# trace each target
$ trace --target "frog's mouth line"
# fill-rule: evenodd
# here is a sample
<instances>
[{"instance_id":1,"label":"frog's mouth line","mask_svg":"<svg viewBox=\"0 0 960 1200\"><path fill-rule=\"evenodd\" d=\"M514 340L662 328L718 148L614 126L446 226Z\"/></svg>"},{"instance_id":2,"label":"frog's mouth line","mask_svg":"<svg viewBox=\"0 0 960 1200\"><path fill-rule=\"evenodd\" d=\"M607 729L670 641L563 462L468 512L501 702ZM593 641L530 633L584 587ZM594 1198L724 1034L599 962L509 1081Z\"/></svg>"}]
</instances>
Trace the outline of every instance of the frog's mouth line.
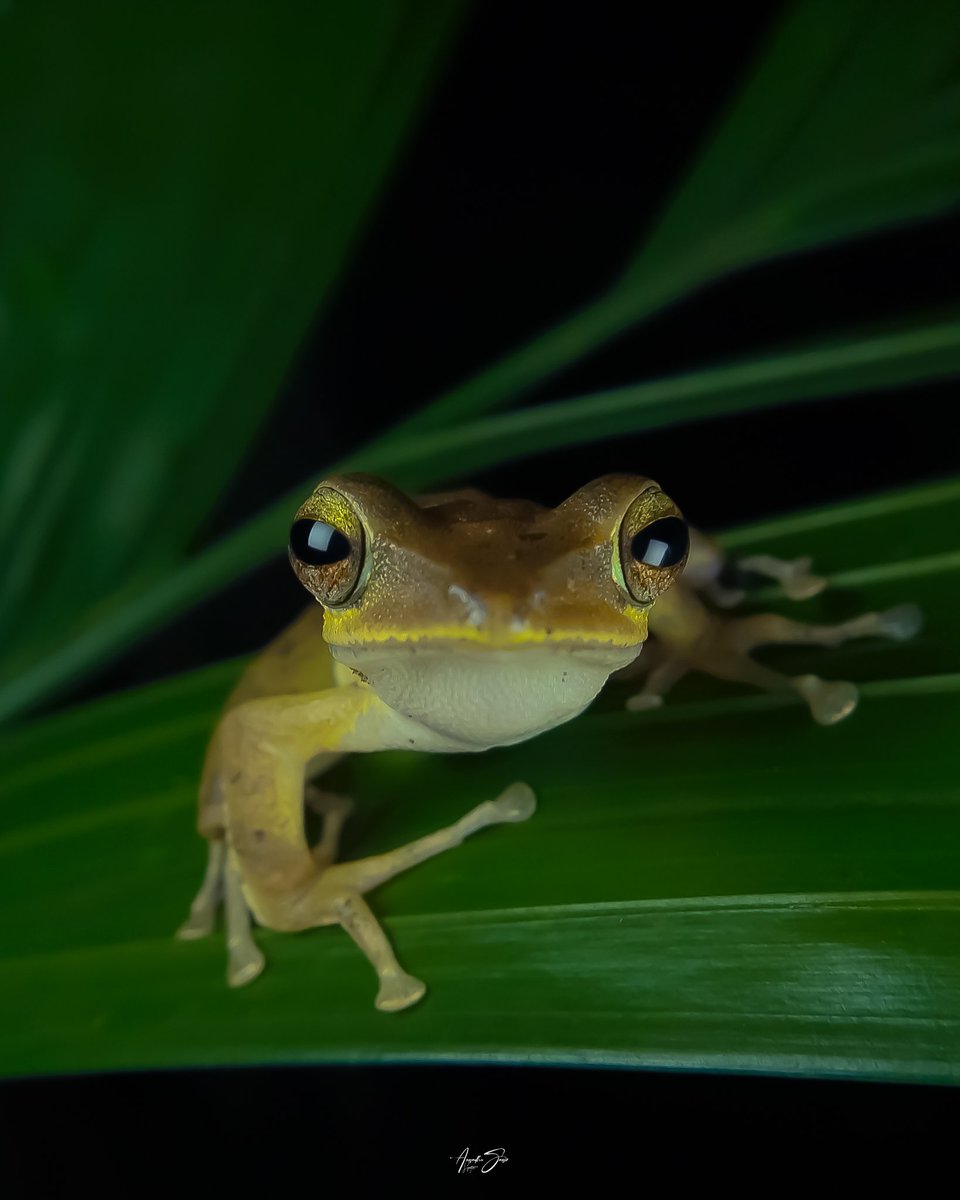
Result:
<instances>
[{"instance_id":1,"label":"frog's mouth line","mask_svg":"<svg viewBox=\"0 0 960 1200\"><path fill-rule=\"evenodd\" d=\"M634 660L642 650L642 644L565 636L517 641L480 640L467 637L438 637L434 633L416 637L380 638L370 642L341 645L330 642L329 649L335 659L347 666L360 666L364 663L404 655L427 659L434 658L462 658L472 664L486 663L492 667L516 663L518 657L539 661L561 658L611 672L620 669Z\"/></svg>"}]
</instances>

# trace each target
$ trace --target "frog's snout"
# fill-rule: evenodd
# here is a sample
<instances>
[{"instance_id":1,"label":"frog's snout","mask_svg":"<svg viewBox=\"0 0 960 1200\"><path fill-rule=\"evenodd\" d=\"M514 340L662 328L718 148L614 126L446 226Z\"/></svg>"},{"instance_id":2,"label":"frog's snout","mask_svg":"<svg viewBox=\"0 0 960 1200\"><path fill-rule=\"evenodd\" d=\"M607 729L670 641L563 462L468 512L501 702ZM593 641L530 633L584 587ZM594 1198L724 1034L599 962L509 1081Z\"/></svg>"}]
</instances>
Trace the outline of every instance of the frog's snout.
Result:
<instances>
[{"instance_id":1,"label":"frog's snout","mask_svg":"<svg viewBox=\"0 0 960 1200\"><path fill-rule=\"evenodd\" d=\"M508 630L513 633L520 633L528 628L530 614L537 606L537 597L542 597L542 593L537 593L529 600L507 595L480 596L474 591L456 584L448 586L448 594L454 601L463 606L465 623L471 627Z\"/></svg>"}]
</instances>

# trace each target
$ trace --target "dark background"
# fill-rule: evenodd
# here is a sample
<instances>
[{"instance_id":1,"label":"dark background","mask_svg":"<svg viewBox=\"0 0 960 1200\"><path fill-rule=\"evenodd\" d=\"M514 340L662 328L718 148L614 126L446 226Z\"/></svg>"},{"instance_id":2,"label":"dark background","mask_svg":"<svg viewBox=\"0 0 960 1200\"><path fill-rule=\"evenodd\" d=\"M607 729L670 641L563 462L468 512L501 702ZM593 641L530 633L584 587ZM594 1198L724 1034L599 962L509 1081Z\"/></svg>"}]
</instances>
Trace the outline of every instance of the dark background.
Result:
<instances>
[{"instance_id":1,"label":"dark background","mask_svg":"<svg viewBox=\"0 0 960 1200\"><path fill-rule=\"evenodd\" d=\"M783 6L774 3L715 6L580 5L480 0L329 309L321 315L267 424L207 532L210 540L236 525L393 422L468 377L593 298L616 277L677 186L687 165L720 120ZM623 470L656 478L695 523L709 530L960 471L954 380L745 414L550 453L476 475L469 481L496 493L556 503L599 474ZM956 300L960 273L960 219L954 217L767 264L718 283L630 333L528 398L555 399L755 355L938 309ZM124 687L261 646L306 603L279 546L276 560L127 655L83 695Z\"/></svg>"},{"instance_id":2,"label":"dark background","mask_svg":"<svg viewBox=\"0 0 960 1200\"><path fill-rule=\"evenodd\" d=\"M402 415L468 376L594 296L616 275L730 100L779 5L582 6L483 0L466 25L425 116L328 311L321 315L280 400L208 532L214 538ZM126 1191L156 1171L202 1157L221 1182L278 1183L296 1166L317 1180L392 1174L412 1187L453 1167L445 1160L467 1145L504 1144L513 1160L485 1180L559 1175L568 1154L599 1172L631 1163L636 1187L663 1167L678 1180L699 1161L729 1184L765 1144L802 1158L833 1142L853 1150L895 1126L904 1145L956 1113L955 1092L936 1088L608 1071L414 1067L191 1072L3 1085L7 1162L49 1185L82 1162L87 1184L93 1162L106 1189ZM697 524L709 529L960 471L954 381L747 414L559 452L505 466L471 481L496 492L556 502L596 475L621 469L656 477ZM953 218L766 265L717 284L618 341L529 398L534 403L750 355L944 306L955 299L960 271L960 221ZM305 603L278 546L278 559L111 666L83 695L103 693L257 648ZM31 1146L41 1129L51 1152Z\"/></svg>"}]
</instances>

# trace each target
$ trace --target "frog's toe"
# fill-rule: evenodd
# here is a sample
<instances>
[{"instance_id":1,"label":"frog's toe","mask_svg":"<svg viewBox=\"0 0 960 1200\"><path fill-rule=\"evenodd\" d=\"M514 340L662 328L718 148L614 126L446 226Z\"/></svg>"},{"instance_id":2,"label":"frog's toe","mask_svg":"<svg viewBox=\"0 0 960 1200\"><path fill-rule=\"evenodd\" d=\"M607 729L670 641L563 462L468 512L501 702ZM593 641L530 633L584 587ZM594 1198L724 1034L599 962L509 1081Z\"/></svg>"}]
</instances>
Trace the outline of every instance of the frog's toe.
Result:
<instances>
[{"instance_id":1,"label":"frog's toe","mask_svg":"<svg viewBox=\"0 0 960 1200\"><path fill-rule=\"evenodd\" d=\"M718 607L725 609L735 608L744 602L748 594L744 589L724 587L714 581L704 589L709 599Z\"/></svg>"},{"instance_id":2,"label":"frog's toe","mask_svg":"<svg viewBox=\"0 0 960 1200\"><path fill-rule=\"evenodd\" d=\"M519 822L529 819L535 811L536 805L536 799L533 790L526 784L522 782L515 782L508 787L491 805L495 813L495 820L499 822Z\"/></svg>"},{"instance_id":3,"label":"frog's toe","mask_svg":"<svg viewBox=\"0 0 960 1200\"><path fill-rule=\"evenodd\" d=\"M922 612L918 605L910 603L906 603L890 609L880 615L881 631L884 635L897 640L905 640L911 638L922 628L923 620Z\"/></svg>"},{"instance_id":4,"label":"frog's toe","mask_svg":"<svg viewBox=\"0 0 960 1200\"><path fill-rule=\"evenodd\" d=\"M849 716L857 706L859 695L857 688L851 683L843 681L825 681L814 675L806 675L798 678L795 682L796 689L807 702L814 720L823 725L833 725Z\"/></svg>"},{"instance_id":5,"label":"frog's toe","mask_svg":"<svg viewBox=\"0 0 960 1200\"><path fill-rule=\"evenodd\" d=\"M380 986L374 1005L379 1011L390 1012L400 1011L417 1003L425 994L426 986L422 981L403 971L385 972L380 977Z\"/></svg>"},{"instance_id":6,"label":"frog's toe","mask_svg":"<svg viewBox=\"0 0 960 1200\"><path fill-rule=\"evenodd\" d=\"M263 971L265 964L265 958L263 954L251 941L240 947L230 949L227 973L227 982L230 987L237 988L247 985L258 977Z\"/></svg>"},{"instance_id":7,"label":"frog's toe","mask_svg":"<svg viewBox=\"0 0 960 1200\"><path fill-rule=\"evenodd\" d=\"M655 693L645 693L641 692L629 698L626 702L625 708L629 711L643 711L661 707L664 703L664 697Z\"/></svg>"},{"instance_id":8,"label":"frog's toe","mask_svg":"<svg viewBox=\"0 0 960 1200\"><path fill-rule=\"evenodd\" d=\"M817 576L810 573L813 560L809 557L803 557L794 560L788 564L782 578L782 589L785 595L790 599L799 601L811 598L823 591L827 584L826 578Z\"/></svg>"},{"instance_id":9,"label":"frog's toe","mask_svg":"<svg viewBox=\"0 0 960 1200\"><path fill-rule=\"evenodd\" d=\"M175 933L175 937L179 940L196 940L209 936L213 933L215 924L215 913L213 909L200 912L191 911L188 917Z\"/></svg>"}]
</instances>

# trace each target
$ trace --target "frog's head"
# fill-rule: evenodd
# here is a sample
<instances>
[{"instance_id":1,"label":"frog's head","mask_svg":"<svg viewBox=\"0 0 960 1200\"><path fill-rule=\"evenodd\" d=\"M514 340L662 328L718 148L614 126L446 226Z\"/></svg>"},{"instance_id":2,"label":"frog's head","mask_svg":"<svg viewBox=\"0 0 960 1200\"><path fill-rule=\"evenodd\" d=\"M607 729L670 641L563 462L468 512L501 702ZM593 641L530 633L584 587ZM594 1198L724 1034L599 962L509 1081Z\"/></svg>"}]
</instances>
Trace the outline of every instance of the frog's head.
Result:
<instances>
[{"instance_id":1,"label":"frog's head","mask_svg":"<svg viewBox=\"0 0 960 1200\"><path fill-rule=\"evenodd\" d=\"M301 582L325 608L324 635L334 657L365 679L388 705L440 733L480 747L520 740L578 714L593 699L610 673L632 662L647 635L647 614L655 599L677 579L686 559L689 535L678 509L654 482L639 476L610 475L589 483L553 510L529 501L497 500L471 490L411 498L379 479L352 473L323 481L297 512L290 538L290 560Z\"/></svg>"}]
</instances>

